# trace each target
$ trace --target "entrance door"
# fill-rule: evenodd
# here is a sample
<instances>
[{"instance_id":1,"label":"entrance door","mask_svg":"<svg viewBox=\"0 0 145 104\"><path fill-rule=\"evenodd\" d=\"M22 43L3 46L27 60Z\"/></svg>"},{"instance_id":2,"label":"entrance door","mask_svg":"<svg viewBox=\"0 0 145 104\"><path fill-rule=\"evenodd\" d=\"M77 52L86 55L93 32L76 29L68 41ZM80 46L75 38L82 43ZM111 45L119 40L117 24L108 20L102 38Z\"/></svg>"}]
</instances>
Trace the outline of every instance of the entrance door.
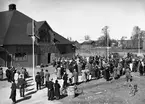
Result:
<instances>
[{"instance_id":1,"label":"entrance door","mask_svg":"<svg viewBox=\"0 0 145 104\"><path fill-rule=\"evenodd\" d=\"M48 63L52 62L51 61L51 53L48 53Z\"/></svg>"}]
</instances>

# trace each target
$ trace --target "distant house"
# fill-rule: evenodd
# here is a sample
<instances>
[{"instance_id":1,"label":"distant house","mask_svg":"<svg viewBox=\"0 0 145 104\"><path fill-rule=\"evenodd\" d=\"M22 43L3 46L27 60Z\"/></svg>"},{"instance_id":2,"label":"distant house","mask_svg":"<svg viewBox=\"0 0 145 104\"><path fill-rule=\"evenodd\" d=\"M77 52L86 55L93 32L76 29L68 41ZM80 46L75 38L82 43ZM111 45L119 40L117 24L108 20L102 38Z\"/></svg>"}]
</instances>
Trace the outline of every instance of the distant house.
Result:
<instances>
[{"instance_id":1,"label":"distant house","mask_svg":"<svg viewBox=\"0 0 145 104\"><path fill-rule=\"evenodd\" d=\"M80 43L77 41L72 41L73 46L77 49L80 49Z\"/></svg>"},{"instance_id":2,"label":"distant house","mask_svg":"<svg viewBox=\"0 0 145 104\"><path fill-rule=\"evenodd\" d=\"M31 67L32 65L32 39L29 35L28 37L27 28L28 25L30 22L31 24L33 19L20 12L17 10L16 9L16 5L14 4L10 4L9 6L9 10L7 11L0 12L0 54L0 65L5 66L17 66L18 64L24 67ZM74 53L74 50L70 41L64 38L60 35L53 31L52 29L46 21L38 21L40 22L35 21L36 36L35 43L35 65L40 65L41 63L46 64L50 63L52 60L52 56L56 57L55 56L56 52L58 57L63 55L62 54ZM69 55L71 56L73 54Z\"/></svg>"},{"instance_id":3,"label":"distant house","mask_svg":"<svg viewBox=\"0 0 145 104\"><path fill-rule=\"evenodd\" d=\"M139 40L137 39L135 40L124 40L122 44L122 48L125 49L138 49L138 48L142 49L143 47L143 40L140 40L140 44L139 45Z\"/></svg>"},{"instance_id":4,"label":"distant house","mask_svg":"<svg viewBox=\"0 0 145 104\"><path fill-rule=\"evenodd\" d=\"M83 41L85 42L81 43L80 48L83 49L90 49L95 46L95 41L90 40L88 41Z\"/></svg>"}]
</instances>

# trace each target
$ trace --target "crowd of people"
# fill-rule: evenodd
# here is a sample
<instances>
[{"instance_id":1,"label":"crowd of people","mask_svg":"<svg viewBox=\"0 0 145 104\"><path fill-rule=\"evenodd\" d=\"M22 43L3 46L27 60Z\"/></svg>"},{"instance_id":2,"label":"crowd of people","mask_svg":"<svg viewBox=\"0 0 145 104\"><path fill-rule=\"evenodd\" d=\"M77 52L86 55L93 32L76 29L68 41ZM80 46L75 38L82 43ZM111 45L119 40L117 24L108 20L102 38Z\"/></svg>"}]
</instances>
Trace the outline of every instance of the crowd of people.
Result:
<instances>
[{"instance_id":1,"label":"crowd of people","mask_svg":"<svg viewBox=\"0 0 145 104\"><path fill-rule=\"evenodd\" d=\"M119 79L120 77L124 75L126 76L126 80L127 82L131 82L133 79L131 73L132 72L139 72L141 76L145 74L145 57L142 58L137 56L130 53L128 53L126 57L114 57L114 55L112 54L107 58L99 56L91 56L87 59L86 57L79 56L79 55L74 58L70 60L71 59L60 58L56 60L54 60L53 65L55 68L56 69L55 72L57 76L57 80L56 81L61 79L63 80L63 84L62 88L65 89L69 86L74 85L78 85L79 75L81 78L82 82L86 82L92 79L96 79L105 78L107 82L108 81ZM52 81L50 79L51 83L49 83L51 87L48 87L48 98L52 98L52 96L55 97L56 93L52 93L56 91L55 87L51 85L53 85ZM59 88L59 86L57 90L61 90ZM59 93L58 95L60 95Z\"/></svg>"},{"instance_id":2,"label":"crowd of people","mask_svg":"<svg viewBox=\"0 0 145 104\"><path fill-rule=\"evenodd\" d=\"M126 77L126 81L128 82L133 80L131 73L132 72L139 72L140 76L141 76L145 75L145 57L139 57L130 53L128 53L126 57L116 57L112 54L108 55L110 56L106 58L98 55L94 56L90 56L89 58L80 56L78 55L74 58L70 59L66 58L59 58L53 61L53 66L55 69L55 73L57 77L55 81L51 78L50 80L50 73L42 68L41 69L37 74L35 77L36 85L37 90L41 90L43 86L47 88L48 88L48 100L59 99L60 99L60 95L62 95L62 90L66 91L67 87L75 85L76 87L79 83L79 81L81 77L81 81L86 83L87 82L93 79L99 80L97 79L103 78L107 81L116 80L120 78L121 76L125 75ZM6 75L8 82L12 82L11 90L11 94L10 97L15 104L16 100L16 89L19 88L20 90L20 96L23 97L25 96L24 92L25 92L26 83L25 79L28 77L28 73L25 68L19 68L9 67L6 71ZM59 80L63 80L63 82L62 89L59 83L58 84ZM2 70L0 67L0 76L3 74L1 71Z\"/></svg>"}]
</instances>

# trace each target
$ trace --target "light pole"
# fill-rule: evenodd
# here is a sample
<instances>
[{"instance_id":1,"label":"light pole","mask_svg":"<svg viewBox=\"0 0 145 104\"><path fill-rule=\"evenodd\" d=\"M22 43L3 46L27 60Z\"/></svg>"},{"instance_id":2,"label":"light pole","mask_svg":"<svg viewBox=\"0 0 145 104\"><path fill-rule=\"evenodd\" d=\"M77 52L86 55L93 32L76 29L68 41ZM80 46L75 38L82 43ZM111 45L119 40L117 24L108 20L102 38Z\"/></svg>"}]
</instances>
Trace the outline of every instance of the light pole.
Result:
<instances>
[{"instance_id":1,"label":"light pole","mask_svg":"<svg viewBox=\"0 0 145 104\"><path fill-rule=\"evenodd\" d=\"M140 54L140 32L138 35L138 54Z\"/></svg>"},{"instance_id":2,"label":"light pole","mask_svg":"<svg viewBox=\"0 0 145 104\"><path fill-rule=\"evenodd\" d=\"M33 75L33 80L35 85L35 46L34 48L35 44L35 24L33 19L32 22L28 23L27 26L27 31L28 37L29 35L32 39L32 63Z\"/></svg>"},{"instance_id":3,"label":"light pole","mask_svg":"<svg viewBox=\"0 0 145 104\"><path fill-rule=\"evenodd\" d=\"M32 42L32 63L33 75L34 87L36 91L36 89L35 76L35 22L32 18L32 36L31 34Z\"/></svg>"},{"instance_id":4,"label":"light pole","mask_svg":"<svg viewBox=\"0 0 145 104\"><path fill-rule=\"evenodd\" d=\"M35 29L34 24L34 20L32 20L32 37L31 35L32 41L32 61L33 67L32 65L33 69L33 79L35 82L35 46L34 48L35 40L35 36L34 27Z\"/></svg>"}]
</instances>

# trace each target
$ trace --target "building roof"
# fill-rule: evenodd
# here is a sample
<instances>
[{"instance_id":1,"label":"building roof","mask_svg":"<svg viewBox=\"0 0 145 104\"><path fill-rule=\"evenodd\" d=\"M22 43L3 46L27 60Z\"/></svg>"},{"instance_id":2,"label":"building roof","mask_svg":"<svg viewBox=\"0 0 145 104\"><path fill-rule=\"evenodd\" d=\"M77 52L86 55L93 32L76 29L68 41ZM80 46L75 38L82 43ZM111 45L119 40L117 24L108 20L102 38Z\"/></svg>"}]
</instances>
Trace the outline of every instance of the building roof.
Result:
<instances>
[{"instance_id":1,"label":"building roof","mask_svg":"<svg viewBox=\"0 0 145 104\"><path fill-rule=\"evenodd\" d=\"M54 34L54 38L57 40L56 44L72 44L72 42L60 35L54 31L53 30Z\"/></svg>"},{"instance_id":2,"label":"building roof","mask_svg":"<svg viewBox=\"0 0 145 104\"><path fill-rule=\"evenodd\" d=\"M32 19L24 14L16 10L12 10L14 11L8 11L0 12L0 45L5 45L20 44L31 44L32 42L31 38L28 36L27 31L27 24L33 21L32 20Z\"/></svg>"},{"instance_id":3,"label":"building roof","mask_svg":"<svg viewBox=\"0 0 145 104\"><path fill-rule=\"evenodd\" d=\"M80 44L83 45L91 45L96 41L88 40L90 41L85 41L82 43Z\"/></svg>"},{"instance_id":4,"label":"building roof","mask_svg":"<svg viewBox=\"0 0 145 104\"><path fill-rule=\"evenodd\" d=\"M8 11L0 12L0 45L19 45L23 44L24 45L28 45L32 44L32 39L28 36L27 31L27 25L32 22L32 18L31 18L20 12L16 10L11 10L13 11ZM36 29L38 30L42 25L46 23L48 25L49 29L50 29L53 31L56 44L73 44L70 41L65 38L54 31L51 28L47 22L45 21L40 21L36 22L35 20Z\"/></svg>"}]
</instances>

